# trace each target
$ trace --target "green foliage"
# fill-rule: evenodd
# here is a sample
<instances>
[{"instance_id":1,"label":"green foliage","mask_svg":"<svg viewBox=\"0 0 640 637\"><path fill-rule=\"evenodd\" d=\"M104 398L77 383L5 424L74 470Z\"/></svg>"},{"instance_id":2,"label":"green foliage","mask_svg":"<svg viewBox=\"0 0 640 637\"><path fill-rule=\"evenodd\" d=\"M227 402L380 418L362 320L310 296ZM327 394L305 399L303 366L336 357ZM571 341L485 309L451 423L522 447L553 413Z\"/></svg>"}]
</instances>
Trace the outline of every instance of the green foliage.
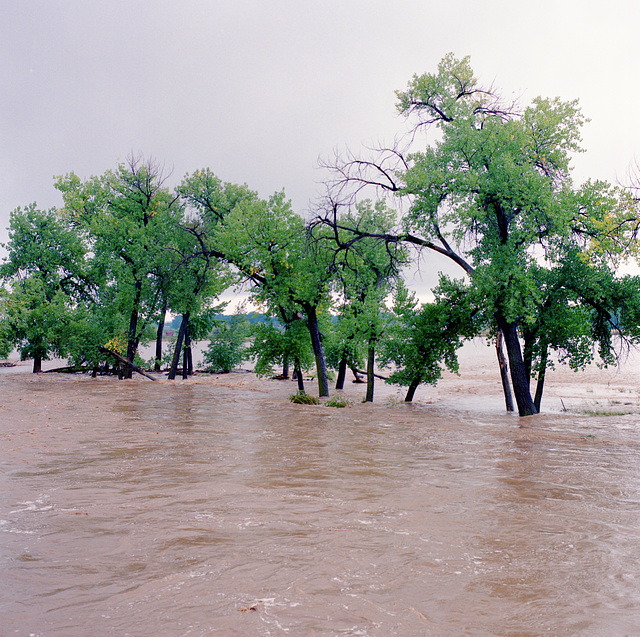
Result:
<instances>
[{"instance_id":1,"label":"green foliage","mask_svg":"<svg viewBox=\"0 0 640 637\"><path fill-rule=\"evenodd\" d=\"M178 230L184 215L179 203L163 185L164 179L161 168L152 162L137 158L130 158L126 164L119 164L116 169L82 182L74 173L58 178L56 188L62 192L64 204L61 214L85 239L91 252L90 276L96 288L93 300L93 308L105 327L105 341L119 333L124 315L128 343L126 357L134 359L139 342L147 337L149 325L157 318L167 292L166 287L172 274L179 270L182 235Z\"/></svg>"},{"instance_id":2,"label":"green foliage","mask_svg":"<svg viewBox=\"0 0 640 637\"><path fill-rule=\"evenodd\" d=\"M328 395L328 384L318 320L320 315L330 306L331 254L312 241L302 218L293 212L289 201L285 199L284 193L276 193L267 200L241 200L216 229L215 241L217 248L253 285L253 301L285 324L303 318L309 332L316 362L317 375L320 395Z\"/></svg>"},{"instance_id":3,"label":"green foliage","mask_svg":"<svg viewBox=\"0 0 640 637\"><path fill-rule=\"evenodd\" d=\"M272 322L266 323L258 323L251 326L252 342L248 349L247 353L255 361L254 372L257 376L269 377L274 375L274 366L282 366L285 360L293 366L297 360L302 371L307 371L313 364L314 358L308 329L302 320L295 320L290 322L283 327L277 326Z\"/></svg>"},{"instance_id":4,"label":"green foliage","mask_svg":"<svg viewBox=\"0 0 640 637\"><path fill-rule=\"evenodd\" d=\"M475 319L477 314L468 286L442 277L436 302L418 305L414 294L408 292L404 286L400 286L396 295L387 337L381 344L381 361L384 366L392 365L396 368L389 376L387 382L414 388L423 383L434 384L440 379L444 367L454 372L458 372L457 350L465 339L473 336L478 332L479 324Z\"/></svg>"},{"instance_id":5,"label":"green foliage","mask_svg":"<svg viewBox=\"0 0 640 637\"><path fill-rule=\"evenodd\" d=\"M298 392L290 396L290 402L295 404L314 405L318 405L320 401L317 397L311 396L303 392Z\"/></svg>"},{"instance_id":6,"label":"green foliage","mask_svg":"<svg viewBox=\"0 0 640 637\"><path fill-rule=\"evenodd\" d=\"M416 245L453 260L470 278L470 292L486 325L504 334L519 413L524 416L536 412L523 359L518 332L540 321L540 313L548 302L539 268L566 275L562 265L571 253L597 272L600 266L612 264L637 253L638 201L627 191L596 180L575 188L571 180L570 163L572 154L581 151L580 136L585 120L576 101L536 98L526 109L505 102L493 88L482 87L474 75L468 57L460 60L449 54L440 63L436 72L413 77L405 91L397 92L399 112L416 122L408 142L416 151L404 155L395 149L382 149L377 160L350 159L335 168L335 192L339 201L345 201L345 193L357 195L370 185L406 198L408 208L401 227L392 233L362 231L333 207L323 221L337 233L349 228L358 241L370 237ZM556 313L552 323L569 322L566 330L557 330L558 348L567 347L579 361L585 342L579 334L584 331L585 315L571 309L573 303L596 310L595 328L607 316L595 308L587 285L583 294L577 286L561 303L566 311ZM434 127L438 130L425 147L416 147L422 132ZM542 369L546 363L542 344L538 358ZM553 284L556 296L563 286Z\"/></svg>"},{"instance_id":7,"label":"green foliage","mask_svg":"<svg viewBox=\"0 0 640 637\"><path fill-rule=\"evenodd\" d=\"M73 350L73 342L86 332L88 315L83 302L91 298L92 288L86 277L85 264L86 248L79 234L67 225L55 210L41 211L33 204L23 209L19 208L10 214L9 242L3 246L8 252L0 270L6 286L2 298L0 341L4 350L16 346L22 359L33 358L35 371L40 361L52 356L64 356Z\"/></svg>"},{"instance_id":8,"label":"green foliage","mask_svg":"<svg viewBox=\"0 0 640 637\"><path fill-rule=\"evenodd\" d=\"M351 406L352 402L344 397L339 395L335 395L327 400L324 405L328 407L341 408L345 408Z\"/></svg>"},{"instance_id":9,"label":"green foliage","mask_svg":"<svg viewBox=\"0 0 640 637\"><path fill-rule=\"evenodd\" d=\"M229 373L243 361L246 353L244 345L248 332L248 325L246 319L243 315L235 315L230 324L221 324L216 335L211 338L210 344L203 357L205 370L214 373Z\"/></svg>"}]
</instances>

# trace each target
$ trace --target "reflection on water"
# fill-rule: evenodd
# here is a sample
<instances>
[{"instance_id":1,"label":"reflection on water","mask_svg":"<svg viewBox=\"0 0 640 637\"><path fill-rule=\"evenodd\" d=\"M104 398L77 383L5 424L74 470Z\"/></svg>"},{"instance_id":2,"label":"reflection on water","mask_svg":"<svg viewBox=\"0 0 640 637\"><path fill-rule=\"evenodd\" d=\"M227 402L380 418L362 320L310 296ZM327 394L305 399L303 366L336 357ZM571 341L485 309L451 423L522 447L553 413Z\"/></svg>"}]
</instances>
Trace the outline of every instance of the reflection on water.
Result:
<instances>
[{"instance_id":1,"label":"reflection on water","mask_svg":"<svg viewBox=\"0 0 640 637\"><path fill-rule=\"evenodd\" d=\"M354 405L348 409L290 405L286 398L292 387L273 382L209 379L180 383L15 376L1 380L0 605L3 635L293 635L633 635L640 624L640 480L635 416L584 418L563 414L534 417L521 429L517 417L449 410L439 405Z\"/></svg>"}]
</instances>

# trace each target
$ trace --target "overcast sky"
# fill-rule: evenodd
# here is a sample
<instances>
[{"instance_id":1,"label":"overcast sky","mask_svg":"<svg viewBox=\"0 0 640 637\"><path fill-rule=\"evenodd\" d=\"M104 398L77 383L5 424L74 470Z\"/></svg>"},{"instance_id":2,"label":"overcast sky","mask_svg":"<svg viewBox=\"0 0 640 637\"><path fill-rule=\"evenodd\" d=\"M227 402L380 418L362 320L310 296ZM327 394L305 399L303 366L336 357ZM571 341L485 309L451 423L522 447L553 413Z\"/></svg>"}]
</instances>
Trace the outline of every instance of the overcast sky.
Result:
<instances>
[{"instance_id":1,"label":"overcast sky","mask_svg":"<svg viewBox=\"0 0 640 637\"><path fill-rule=\"evenodd\" d=\"M209 166L222 180L245 183L265 196L284 188L297 210L304 213L319 191L318 157L330 157L334 150L391 140L404 126L396 112L394 90L404 89L414 73L434 72L440 59L449 51L460 57L469 55L477 77L526 103L538 95L578 100L590 121L582 135L587 152L575 159L575 178L624 179L630 165L640 157L640 39L640 2L636 0L450 0L446 2L426 0L94 0L0 0L0 241L5 241L9 211L34 201L44 208L62 204L53 186L53 176L73 171L83 178L105 172L132 153L151 156L172 171L171 184L179 182L186 173Z\"/></svg>"}]
</instances>

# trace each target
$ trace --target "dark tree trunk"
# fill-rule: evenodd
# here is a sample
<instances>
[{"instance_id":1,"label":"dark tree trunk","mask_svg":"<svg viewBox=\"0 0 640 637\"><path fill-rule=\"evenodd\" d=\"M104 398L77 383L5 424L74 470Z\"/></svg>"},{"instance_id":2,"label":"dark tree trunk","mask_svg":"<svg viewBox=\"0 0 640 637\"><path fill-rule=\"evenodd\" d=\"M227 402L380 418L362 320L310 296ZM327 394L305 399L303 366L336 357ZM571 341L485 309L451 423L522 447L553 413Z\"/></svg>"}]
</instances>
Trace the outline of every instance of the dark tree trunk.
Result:
<instances>
[{"instance_id":1,"label":"dark tree trunk","mask_svg":"<svg viewBox=\"0 0 640 637\"><path fill-rule=\"evenodd\" d=\"M499 328L503 334L509 362L512 384L519 415L526 416L538 413L530 393L529 380L526 373L519 340L516 322L507 322L499 312L496 316Z\"/></svg>"},{"instance_id":2,"label":"dark tree trunk","mask_svg":"<svg viewBox=\"0 0 640 637\"><path fill-rule=\"evenodd\" d=\"M303 375L299 360L296 358L294 362L294 368L295 372L294 374L296 378L299 392L304 394L305 392Z\"/></svg>"},{"instance_id":3,"label":"dark tree trunk","mask_svg":"<svg viewBox=\"0 0 640 637\"><path fill-rule=\"evenodd\" d=\"M156 339L156 347L155 356L154 371L160 371L161 365L162 356L163 334L165 323L166 314L168 305L165 300L158 325Z\"/></svg>"},{"instance_id":4,"label":"dark tree trunk","mask_svg":"<svg viewBox=\"0 0 640 637\"><path fill-rule=\"evenodd\" d=\"M342 357L340 361L338 370L338 374L336 382L336 387L335 385L336 390L341 390L344 388L344 384L346 375L347 365L347 361L346 357Z\"/></svg>"},{"instance_id":5,"label":"dark tree trunk","mask_svg":"<svg viewBox=\"0 0 640 637\"><path fill-rule=\"evenodd\" d=\"M310 334L316 363L316 367L318 380L319 396L329 396L329 391L326 367L317 316L316 309L314 306L307 304L305 308L307 316L307 326Z\"/></svg>"},{"instance_id":6,"label":"dark tree trunk","mask_svg":"<svg viewBox=\"0 0 640 637\"><path fill-rule=\"evenodd\" d=\"M184 341L185 343L183 359L183 373L182 375L183 379L187 379L189 375L193 375L192 363L191 348L191 342L188 323L185 332L185 337Z\"/></svg>"},{"instance_id":7,"label":"dark tree trunk","mask_svg":"<svg viewBox=\"0 0 640 637\"><path fill-rule=\"evenodd\" d=\"M374 394L374 381L375 351L375 346L370 343L368 348L367 373L367 389L366 393L365 402L373 402Z\"/></svg>"},{"instance_id":8,"label":"dark tree trunk","mask_svg":"<svg viewBox=\"0 0 640 637\"><path fill-rule=\"evenodd\" d=\"M525 368L525 372L530 383L532 366L533 356L533 347L535 340L535 338L532 333L524 333L523 336L523 360Z\"/></svg>"},{"instance_id":9,"label":"dark tree trunk","mask_svg":"<svg viewBox=\"0 0 640 637\"><path fill-rule=\"evenodd\" d=\"M537 380L536 391L534 401L535 406L537 411L540 412L541 399L543 394L546 371L546 368L548 360L548 347L546 344L542 351L540 363L540 367Z\"/></svg>"},{"instance_id":10,"label":"dark tree trunk","mask_svg":"<svg viewBox=\"0 0 640 637\"><path fill-rule=\"evenodd\" d=\"M283 356L282 371L282 378L286 380L287 379L289 379L289 356L286 352Z\"/></svg>"},{"instance_id":11,"label":"dark tree trunk","mask_svg":"<svg viewBox=\"0 0 640 637\"><path fill-rule=\"evenodd\" d=\"M42 356L38 354L35 354L33 360L33 373L41 373L42 371Z\"/></svg>"},{"instance_id":12,"label":"dark tree trunk","mask_svg":"<svg viewBox=\"0 0 640 637\"><path fill-rule=\"evenodd\" d=\"M407 393L405 397L404 402L412 402L416 390L420 383L420 381L418 380L414 380L410 385L407 391Z\"/></svg>"},{"instance_id":13,"label":"dark tree trunk","mask_svg":"<svg viewBox=\"0 0 640 637\"><path fill-rule=\"evenodd\" d=\"M170 371L168 377L169 380L175 380L176 375L183 343L189 320L189 312L183 314L181 325L178 334Z\"/></svg>"},{"instance_id":14,"label":"dark tree trunk","mask_svg":"<svg viewBox=\"0 0 640 637\"><path fill-rule=\"evenodd\" d=\"M130 317L130 322L128 331L127 354L127 359L128 363L125 368L124 377L128 379L132 378L133 370L133 365L138 346L137 328L138 322L140 301L142 289L142 283L137 280L135 287L135 295L133 307Z\"/></svg>"},{"instance_id":15,"label":"dark tree trunk","mask_svg":"<svg viewBox=\"0 0 640 637\"><path fill-rule=\"evenodd\" d=\"M499 366L506 408L507 412L513 412L514 410L513 398L510 385L508 365L503 350L503 334L499 329L496 340L496 350Z\"/></svg>"}]
</instances>

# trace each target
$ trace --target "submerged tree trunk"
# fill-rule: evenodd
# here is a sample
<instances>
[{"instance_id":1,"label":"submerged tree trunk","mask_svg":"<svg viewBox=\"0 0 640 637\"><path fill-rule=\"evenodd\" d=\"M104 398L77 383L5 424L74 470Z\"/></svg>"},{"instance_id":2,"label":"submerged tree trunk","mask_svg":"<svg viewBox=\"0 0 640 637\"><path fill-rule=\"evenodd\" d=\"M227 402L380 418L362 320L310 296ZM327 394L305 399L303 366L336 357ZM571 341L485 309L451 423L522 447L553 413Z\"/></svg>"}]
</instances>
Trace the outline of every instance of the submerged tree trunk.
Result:
<instances>
[{"instance_id":1,"label":"submerged tree trunk","mask_svg":"<svg viewBox=\"0 0 640 637\"><path fill-rule=\"evenodd\" d=\"M170 371L168 377L169 380L175 380L176 375L183 343L189 320L189 312L183 314L181 325L178 334Z\"/></svg>"},{"instance_id":2,"label":"submerged tree trunk","mask_svg":"<svg viewBox=\"0 0 640 637\"><path fill-rule=\"evenodd\" d=\"M496 341L496 350L499 366L506 408L507 412L513 412L514 410L513 398L509 378L509 372L503 349L503 336L502 331L498 330Z\"/></svg>"},{"instance_id":3,"label":"submerged tree trunk","mask_svg":"<svg viewBox=\"0 0 640 637\"><path fill-rule=\"evenodd\" d=\"M107 348L101 346L99 349L102 352L110 355L122 363L126 366L128 363L128 361L117 353L107 349ZM132 365L132 370L148 378L153 381L157 380L136 365ZM122 376L121 368L118 366L119 374L118 373L120 379ZM116 368L114 364L114 372Z\"/></svg>"},{"instance_id":4,"label":"submerged tree trunk","mask_svg":"<svg viewBox=\"0 0 640 637\"><path fill-rule=\"evenodd\" d=\"M526 416L538 413L530 393L529 382L526 372L519 340L516 321L507 322L499 312L496 316L499 328L503 334L509 362L512 384L518 410L519 416Z\"/></svg>"},{"instance_id":5,"label":"submerged tree trunk","mask_svg":"<svg viewBox=\"0 0 640 637\"><path fill-rule=\"evenodd\" d=\"M184 344L183 353L183 359L182 376L183 380L187 380L189 373L189 351L190 347L189 340L189 330L187 325L185 332Z\"/></svg>"},{"instance_id":6,"label":"submerged tree trunk","mask_svg":"<svg viewBox=\"0 0 640 637\"><path fill-rule=\"evenodd\" d=\"M374 383L375 375L374 377L375 355L375 344L370 343L368 349L367 370L367 389L366 393L365 402L373 402L374 394Z\"/></svg>"},{"instance_id":7,"label":"submerged tree trunk","mask_svg":"<svg viewBox=\"0 0 640 637\"><path fill-rule=\"evenodd\" d=\"M295 374L297 380L298 390L299 392L304 394L305 392L303 375L300 363L300 361L296 358L294 362L294 366Z\"/></svg>"},{"instance_id":8,"label":"submerged tree trunk","mask_svg":"<svg viewBox=\"0 0 640 637\"><path fill-rule=\"evenodd\" d=\"M411 384L409 385L406 396L405 397L404 402L412 402L416 390L420 383L420 382L419 378L418 380L413 380Z\"/></svg>"},{"instance_id":9,"label":"submerged tree trunk","mask_svg":"<svg viewBox=\"0 0 640 637\"><path fill-rule=\"evenodd\" d=\"M339 364L338 370L338 374L336 382L336 387L335 385L336 390L341 390L344 388L344 384L346 375L347 365L347 361L346 357L342 357Z\"/></svg>"},{"instance_id":10,"label":"submerged tree trunk","mask_svg":"<svg viewBox=\"0 0 640 637\"><path fill-rule=\"evenodd\" d=\"M137 280L135 287L135 296L129 324L127 346L127 364L124 373L124 377L128 379L132 378L134 361L138 346L137 326L138 324L140 299L142 291L142 283Z\"/></svg>"},{"instance_id":11,"label":"submerged tree trunk","mask_svg":"<svg viewBox=\"0 0 640 637\"><path fill-rule=\"evenodd\" d=\"M168 305L165 300L158 325L156 337L156 347L155 356L154 371L160 371L162 358L163 333L164 329L167 309Z\"/></svg>"},{"instance_id":12,"label":"submerged tree trunk","mask_svg":"<svg viewBox=\"0 0 640 637\"><path fill-rule=\"evenodd\" d=\"M183 360L183 372L182 376L186 380L189 375L193 375L193 368L192 359L191 342L190 335L189 326L188 323L185 330L185 334L184 343L185 341Z\"/></svg>"},{"instance_id":13,"label":"submerged tree trunk","mask_svg":"<svg viewBox=\"0 0 640 637\"><path fill-rule=\"evenodd\" d=\"M289 379L289 357L288 353L283 354L282 373L282 378L286 380L287 379Z\"/></svg>"},{"instance_id":14,"label":"submerged tree trunk","mask_svg":"<svg viewBox=\"0 0 640 637\"><path fill-rule=\"evenodd\" d=\"M537 411L539 412L540 410L541 399L543 394L547 363L548 361L548 347L546 344L541 352L540 368L538 374L534 403Z\"/></svg>"},{"instance_id":15,"label":"submerged tree trunk","mask_svg":"<svg viewBox=\"0 0 640 637\"><path fill-rule=\"evenodd\" d=\"M41 373L42 371L42 356L39 354L35 354L33 358L33 373Z\"/></svg>"},{"instance_id":16,"label":"submerged tree trunk","mask_svg":"<svg viewBox=\"0 0 640 637\"><path fill-rule=\"evenodd\" d=\"M319 397L329 396L329 391L326 367L317 316L316 308L308 303L305 308L307 316L307 325L311 338L315 358L318 381Z\"/></svg>"}]
</instances>

